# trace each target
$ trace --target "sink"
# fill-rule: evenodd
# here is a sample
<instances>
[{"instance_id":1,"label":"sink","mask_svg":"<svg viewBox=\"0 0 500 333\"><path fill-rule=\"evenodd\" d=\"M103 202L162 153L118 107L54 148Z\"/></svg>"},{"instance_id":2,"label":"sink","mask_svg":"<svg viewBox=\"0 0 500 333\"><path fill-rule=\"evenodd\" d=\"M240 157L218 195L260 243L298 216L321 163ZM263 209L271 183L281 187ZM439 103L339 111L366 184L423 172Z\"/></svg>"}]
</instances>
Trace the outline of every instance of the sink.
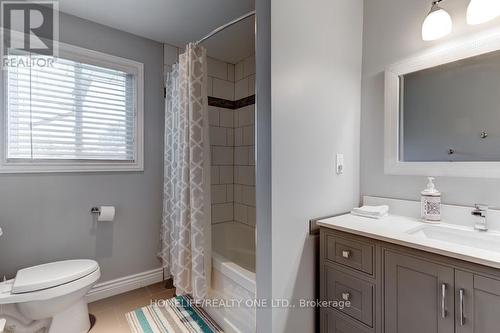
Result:
<instances>
[{"instance_id":1,"label":"sink","mask_svg":"<svg viewBox=\"0 0 500 333\"><path fill-rule=\"evenodd\" d=\"M406 232L406 233L417 237L441 241L485 250L499 252L500 250L500 233L492 231L484 232L477 231L472 228L452 226L442 225L424 225Z\"/></svg>"}]
</instances>

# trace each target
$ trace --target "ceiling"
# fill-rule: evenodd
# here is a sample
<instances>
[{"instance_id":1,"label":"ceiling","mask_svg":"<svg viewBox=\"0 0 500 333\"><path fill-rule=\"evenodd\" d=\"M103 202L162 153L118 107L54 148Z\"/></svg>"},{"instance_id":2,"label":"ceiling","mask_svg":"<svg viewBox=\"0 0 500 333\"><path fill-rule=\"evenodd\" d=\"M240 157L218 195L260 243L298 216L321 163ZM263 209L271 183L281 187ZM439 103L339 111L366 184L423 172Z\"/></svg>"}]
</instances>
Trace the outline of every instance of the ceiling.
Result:
<instances>
[{"instance_id":1,"label":"ceiling","mask_svg":"<svg viewBox=\"0 0 500 333\"><path fill-rule=\"evenodd\" d=\"M113 0L87 0L83 1L67 0L59 0L60 11L121 30L161 42L181 47L187 43L198 40L220 26L254 9L254 0ZM254 28L253 19L247 19L218 34L204 43L210 56L233 63L238 61L254 53Z\"/></svg>"}]
</instances>

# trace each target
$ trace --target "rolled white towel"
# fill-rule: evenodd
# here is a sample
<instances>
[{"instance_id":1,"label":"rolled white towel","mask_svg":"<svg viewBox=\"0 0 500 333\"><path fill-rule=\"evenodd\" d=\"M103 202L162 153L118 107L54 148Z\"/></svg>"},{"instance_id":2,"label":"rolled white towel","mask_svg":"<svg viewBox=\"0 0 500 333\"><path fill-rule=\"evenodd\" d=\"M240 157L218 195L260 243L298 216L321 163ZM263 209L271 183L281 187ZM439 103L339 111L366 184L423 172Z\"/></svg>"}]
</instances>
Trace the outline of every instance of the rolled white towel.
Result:
<instances>
[{"instance_id":1,"label":"rolled white towel","mask_svg":"<svg viewBox=\"0 0 500 333\"><path fill-rule=\"evenodd\" d=\"M387 216L389 211L389 206L385 205L380 205L382 206L363 206L359 208L353 208L351 212L354 215L366 217L378 219L382 217Z\"/></svg>"}]
</instances>

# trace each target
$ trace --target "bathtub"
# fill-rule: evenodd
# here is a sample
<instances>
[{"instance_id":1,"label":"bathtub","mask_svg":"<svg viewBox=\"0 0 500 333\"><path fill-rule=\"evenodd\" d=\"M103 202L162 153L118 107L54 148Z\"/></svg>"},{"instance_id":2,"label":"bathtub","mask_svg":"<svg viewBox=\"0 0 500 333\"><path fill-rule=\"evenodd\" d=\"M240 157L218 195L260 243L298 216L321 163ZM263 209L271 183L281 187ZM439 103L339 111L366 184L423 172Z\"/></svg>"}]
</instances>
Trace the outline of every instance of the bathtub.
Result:
<instances>
[{"instance_id":1,"label":"bathtub","mask_svg":"<svg viewBox=\"0 0 500 333\"><path fill-rule=\"evenodd\" d=\"M256 296L255 269L255 229L237 222L227 222L218 224L212 225L212 272L211 289L209 295L209 300L224 300L224 306L213 306L207 305L206 309L209 313L222 327L226 333L255 333L255 312L254 301ZM231 304L231 299L240 302L240 306L235 302Z\"/></svg>"}]
</instances>

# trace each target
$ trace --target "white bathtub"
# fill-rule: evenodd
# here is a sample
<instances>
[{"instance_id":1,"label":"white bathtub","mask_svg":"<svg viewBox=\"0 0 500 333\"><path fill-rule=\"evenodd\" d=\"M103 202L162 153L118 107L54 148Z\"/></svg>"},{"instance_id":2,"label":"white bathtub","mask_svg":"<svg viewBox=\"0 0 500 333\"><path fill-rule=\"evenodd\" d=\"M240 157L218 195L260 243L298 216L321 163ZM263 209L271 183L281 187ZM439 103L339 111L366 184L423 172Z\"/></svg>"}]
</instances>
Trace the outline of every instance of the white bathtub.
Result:
<instances>
[{"instance_id":1,"label":"white bathtub","mask_svg":"<svg viewBox=\"0 0 500 333\"><path fill-rule=\"evenodd\" d=\"M212 225L212 248L214 252L228 259L249 271L255 272L255 228L236 222L226 222Z\"/></svg>"},{"instance_id":2,"label":"white bathtub","mask_svg":"<svg viewBox=\"0 0 500 333\"><path fill-rule=\"evenodd\" d=\"M215 320L222 326L226 333L255 333L255 308L252 304L256 294L255 287L255 229L236 222L219 223L212 226L212 284L209 298L229 301L234 300L241 302L241 306L227 307L223 306L219 307L212 306L205 308Z\"/></svg>"}]
</instances>

